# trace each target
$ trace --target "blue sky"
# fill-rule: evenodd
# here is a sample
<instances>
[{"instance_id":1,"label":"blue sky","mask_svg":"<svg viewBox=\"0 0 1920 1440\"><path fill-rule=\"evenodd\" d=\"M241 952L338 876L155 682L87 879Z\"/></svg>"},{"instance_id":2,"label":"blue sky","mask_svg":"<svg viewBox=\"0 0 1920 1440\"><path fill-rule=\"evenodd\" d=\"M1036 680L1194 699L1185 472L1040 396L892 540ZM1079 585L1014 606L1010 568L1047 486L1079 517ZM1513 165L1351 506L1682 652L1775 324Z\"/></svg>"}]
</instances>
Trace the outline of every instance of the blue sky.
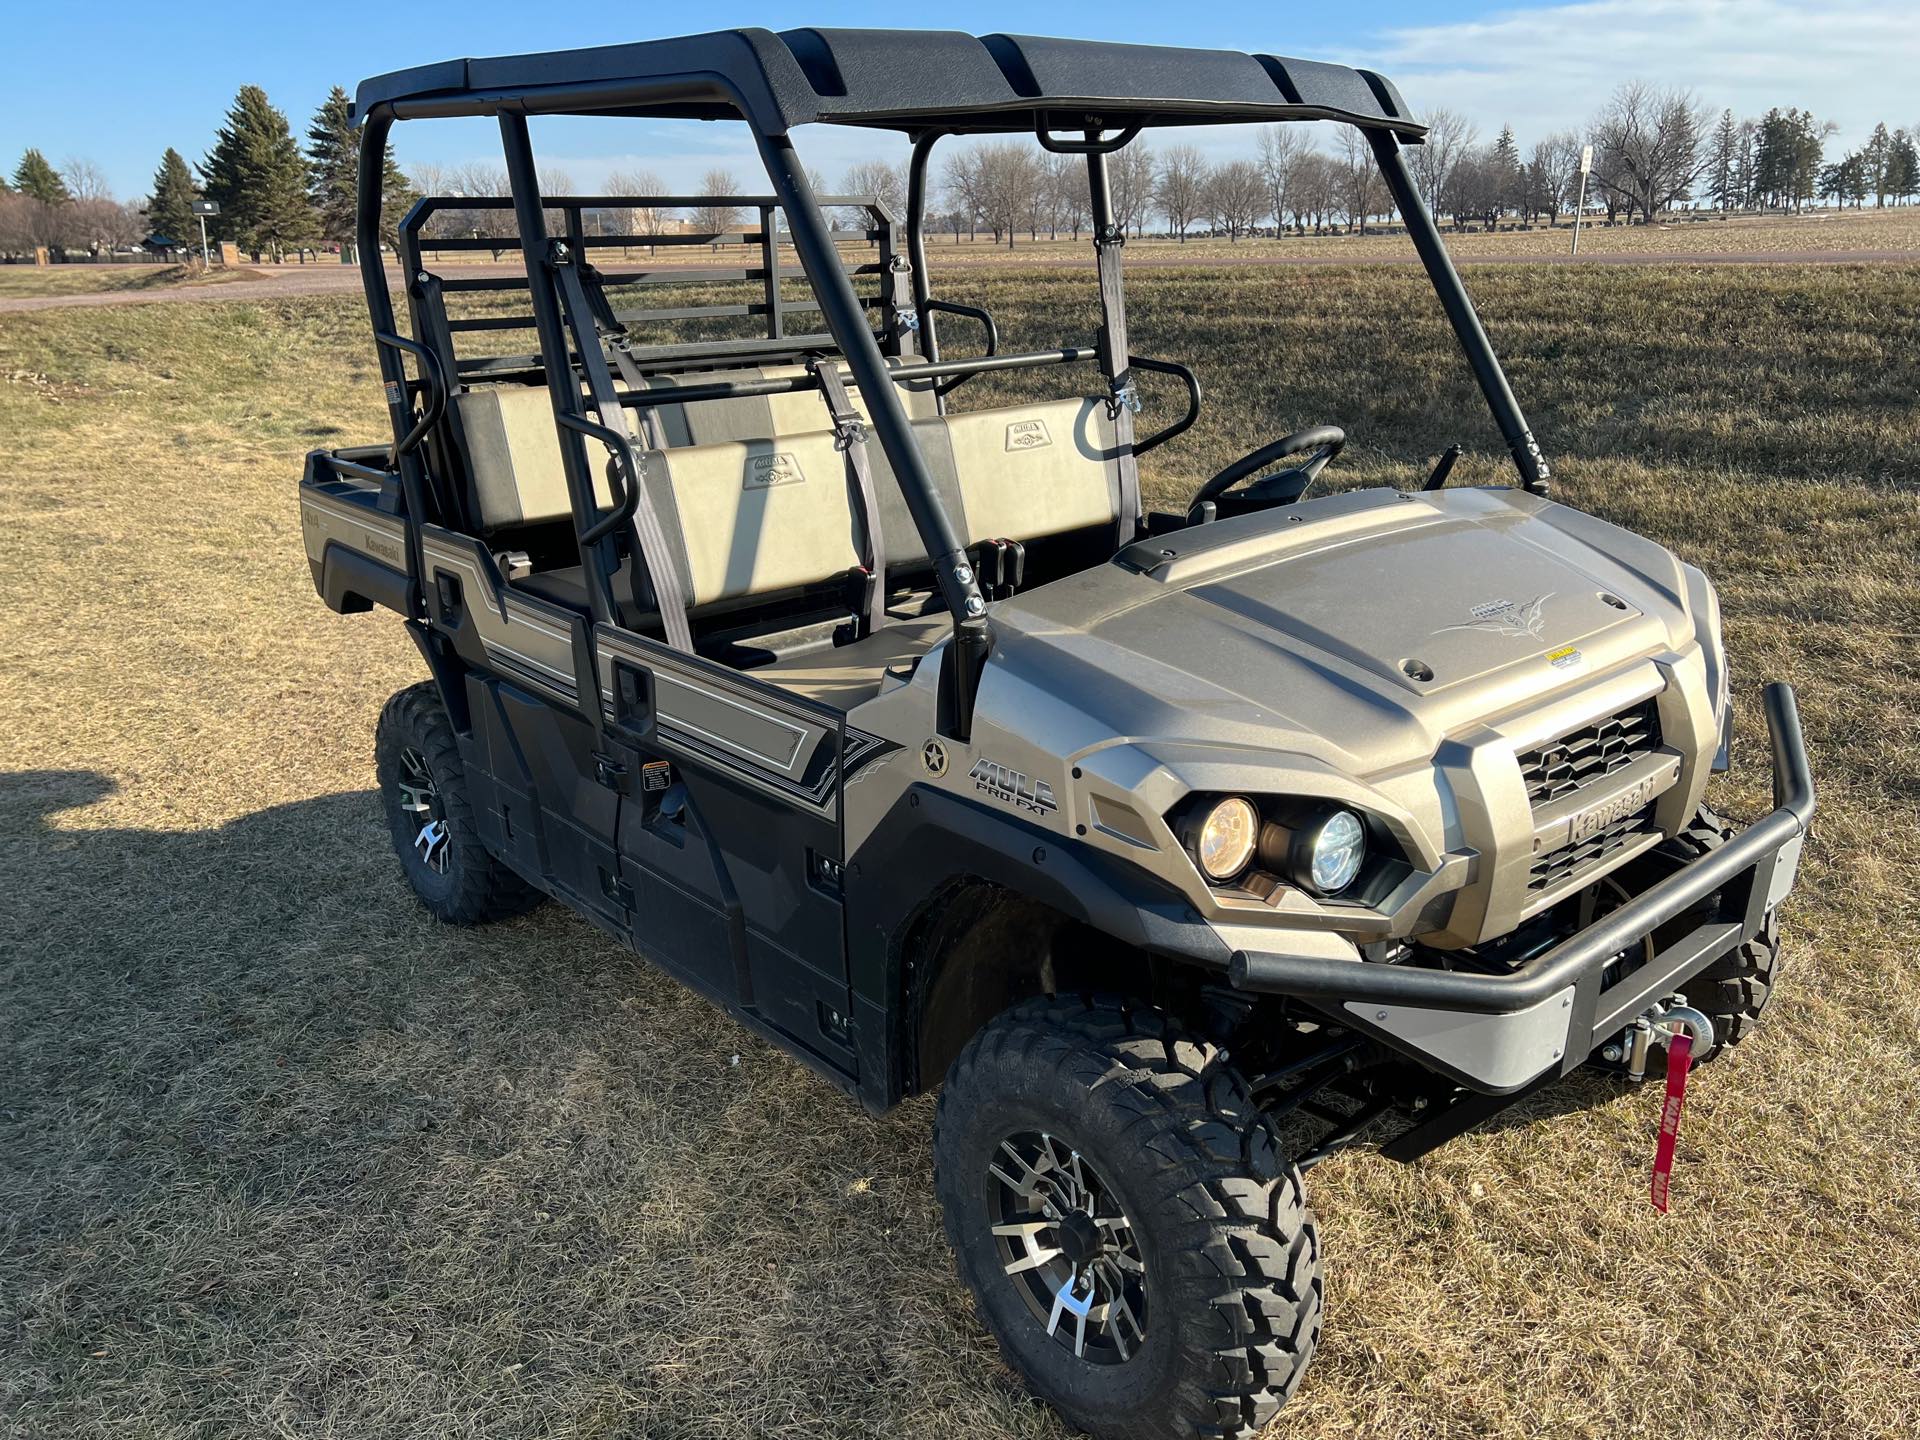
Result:
<instances>
[{"instance_id":1,"label":"blue sky","mask_svg":"<svg viewBox=\"0 0 1920 1440\"><path fill-rule=\"evenodd\" d=\"M1524 140L1580 122L1623 76L1689 85L1708 103L1754 114L1772 104L1800 104L1840 123L1842 145L1861 139L1875 121L1920 127L1920 29L1911 0L1596 0L1487 3L1258 4L1233 0L1188 5L1161 0L1006 4L994 0L961 8L955 27L1248 49L1367 64L1392 76L1415 108L1444 105L1467 112L1488 135L1510 122ZM39 146L54 162L80 155L99 163L121 195L141 194L167 144L198 161L239 84L259 82L301 131L332 83L351 89L366 74L442 58L602 44L721 26L899 25L904 7L847 0L672 7L613 5L558 8L477 0L455 7L403 1L328 0L298 7L97 3L52 5L13 0L0 59L0 162L9 167L25 146ZM691 184L710 164L730 164L745 178L753 162L734 126L545 121L535 146L584 190L617 166L648 165L676 184ZM445 122L402 126L396 141L402 163L498 160L491 127ZM807 158L832 179L852 160L890 152L885 142L817 127L797 137ZM1230 131L1195 135L1216 151L1246 143Z\"/></svg>"}]
</instances>

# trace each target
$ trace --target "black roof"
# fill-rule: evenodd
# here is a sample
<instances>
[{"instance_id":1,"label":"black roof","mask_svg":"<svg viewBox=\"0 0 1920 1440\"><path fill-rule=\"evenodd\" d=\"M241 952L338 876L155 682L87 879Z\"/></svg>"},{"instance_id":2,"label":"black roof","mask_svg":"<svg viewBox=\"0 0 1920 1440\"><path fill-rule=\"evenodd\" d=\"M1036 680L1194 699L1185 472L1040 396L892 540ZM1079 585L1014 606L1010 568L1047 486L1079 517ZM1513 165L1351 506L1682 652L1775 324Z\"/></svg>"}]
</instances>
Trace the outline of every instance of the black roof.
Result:
<instances>
[{"instance_id":1,"label":"black roof","mask_svg":"<svg viewBox=\"0 0 1920 1440\"><path fill-rule=\"evenodd\" d=\"M681 38L487 59L453 60L391 73L362 82L354 105L357 120L384 106L397 118L488 113L508 102L528 112L741 118L774 135L802 123L821 122L901 130L1026 131L1044 117L1049 129L1080 130L1095 118L1106 127L1328 118L1388 129L1414 141L1424 132L1390 82L1370 71L1264 54L948 31L829 29L737 29Z\"/></svg>"}]
</instances>

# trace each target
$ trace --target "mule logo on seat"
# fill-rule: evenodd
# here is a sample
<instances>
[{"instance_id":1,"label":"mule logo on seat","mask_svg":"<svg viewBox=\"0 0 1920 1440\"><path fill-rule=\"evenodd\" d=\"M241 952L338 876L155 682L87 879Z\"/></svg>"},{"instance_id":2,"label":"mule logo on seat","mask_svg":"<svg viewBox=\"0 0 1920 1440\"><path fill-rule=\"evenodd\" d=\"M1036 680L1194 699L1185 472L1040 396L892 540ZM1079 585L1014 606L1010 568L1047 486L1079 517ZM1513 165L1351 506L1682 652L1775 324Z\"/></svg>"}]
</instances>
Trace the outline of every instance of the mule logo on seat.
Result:
<instances>
[{"instance_id":1,"label":"mule logo on seat","mask_svg":"<svg viewBox=\"0 0 1920 1440\"><path fill-rule=\"evenodd\" d=\"M747 462L744 489L768 488L779 485L804 482L805 476L795 456L789 452L749 455Z\"/></svg>"},{"instance_id":2,"label":"mule logo on seat","mask_svg":"<svg viewBox=\"0 0 1920 1440\"><path fill-rule=\"evenodd\" d=\"M996 799L1037 814L1048 814L1056 811L1058 807L1049 782L1031 780L1028 776L999 763L981 757L970 769L968 777L976 783L976 789Z\"/></svg>"},{"instance_id":3,"label":"mule logo on seat","mask_svg":"<svg viewBox=\"0 0 1920 1440\"><path fill-rule=\"evenodd\" d=\"M1050 446L1052 442L1044 420L1038 419L1029 419L1010 423L1007 427L1005 448L1009 452L1029 450Z\"/></svg>"}]
</instances>

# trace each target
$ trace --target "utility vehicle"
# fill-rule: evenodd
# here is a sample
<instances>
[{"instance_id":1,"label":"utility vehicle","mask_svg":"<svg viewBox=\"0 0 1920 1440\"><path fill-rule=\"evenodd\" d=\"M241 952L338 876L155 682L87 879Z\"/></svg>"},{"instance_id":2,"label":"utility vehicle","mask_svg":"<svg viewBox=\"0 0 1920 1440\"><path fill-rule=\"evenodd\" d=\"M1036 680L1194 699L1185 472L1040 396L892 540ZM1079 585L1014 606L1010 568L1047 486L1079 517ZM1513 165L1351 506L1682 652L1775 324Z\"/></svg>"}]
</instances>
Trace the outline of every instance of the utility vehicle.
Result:
<instances>
[{"instance_id":1,"label":"utility vehicle","mask_svg":"<svg viewBox=\"0 0 1920 1440\"><path fill-rule=\"evenodd\" d=\"M361 85L359 256L394 433L387 444L312 453L300 491L313 582L334 611L397 610L432 678L393 697L378 725L375 764L397 852L424 906L450 923L483 922L555 897L877 1111L937 1086L936 1180L958 1266L1012 1367L1074 1422L1102 1436L1230 1435L1265 1424L1299 1382L1321 1327L1321 1249L1301 1174L1359 1139L1409 1160L1586 1064L1638 1077L1671 1038L1705 1057L1747 1036L1776 976L1776 910L1792 885L1814 797L1790 692L1766 690L1776 809L1739 830L1701 804L1734 723L1716 596L1706 576L1656 544L1549 500L1549 471L1406 165L1423 129L1380 75L1277 56L958 33L743 30L601 48L423 66ZM1191 368L1131 348L1108 157L1155 126L1277 121L1349 124L1364 135L1518 471L1515 487L1444 488L1449 461L1394 488L1305 496L1346 440L1333 424L1264 437L1172 513L1143 507L1137 461L1191 427L1203 400ZM1002 352L991 312L933 298L926 261L929 157L951 136L1023 135L1086 164L1099 327L1043 351ZM555 115L734 121L753 139L770 188L722 198L542 195L528 119ZM396 228L410 327L399 329L382 262L381 174L394 121L496 116L512 198L427 197ZM813 122L904 133L912 145L904 216L872 196L818 196L790 133ZM1058 399L969 407L965 384L1007 370L1058 376ZM734 217L690 232L645 218L681 206ZM455 263L487 250L517 257L510 270Z\"/></svg>"}]
</instances>

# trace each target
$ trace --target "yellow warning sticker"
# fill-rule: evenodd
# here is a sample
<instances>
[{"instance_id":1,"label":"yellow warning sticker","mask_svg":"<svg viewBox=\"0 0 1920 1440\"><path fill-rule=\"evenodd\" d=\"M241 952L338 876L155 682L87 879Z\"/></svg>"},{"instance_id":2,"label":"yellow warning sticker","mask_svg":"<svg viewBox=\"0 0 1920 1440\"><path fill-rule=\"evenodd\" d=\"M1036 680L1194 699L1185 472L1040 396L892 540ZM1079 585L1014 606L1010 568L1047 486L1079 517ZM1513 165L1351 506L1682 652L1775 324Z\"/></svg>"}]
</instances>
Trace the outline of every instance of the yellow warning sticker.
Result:
<instances>
[{"instance_id":1,"label":"yellow warning sticker","mask_svg":"<svg viewBox=\"0 0 1920 1440\"><path fill-rule=\"evenodd\" d=\"M1569 668L1581 663L1582 652L1575 646L1566 646L1548 653L1545 658L1554 668Z\"/></svg>"}]
</instances>

